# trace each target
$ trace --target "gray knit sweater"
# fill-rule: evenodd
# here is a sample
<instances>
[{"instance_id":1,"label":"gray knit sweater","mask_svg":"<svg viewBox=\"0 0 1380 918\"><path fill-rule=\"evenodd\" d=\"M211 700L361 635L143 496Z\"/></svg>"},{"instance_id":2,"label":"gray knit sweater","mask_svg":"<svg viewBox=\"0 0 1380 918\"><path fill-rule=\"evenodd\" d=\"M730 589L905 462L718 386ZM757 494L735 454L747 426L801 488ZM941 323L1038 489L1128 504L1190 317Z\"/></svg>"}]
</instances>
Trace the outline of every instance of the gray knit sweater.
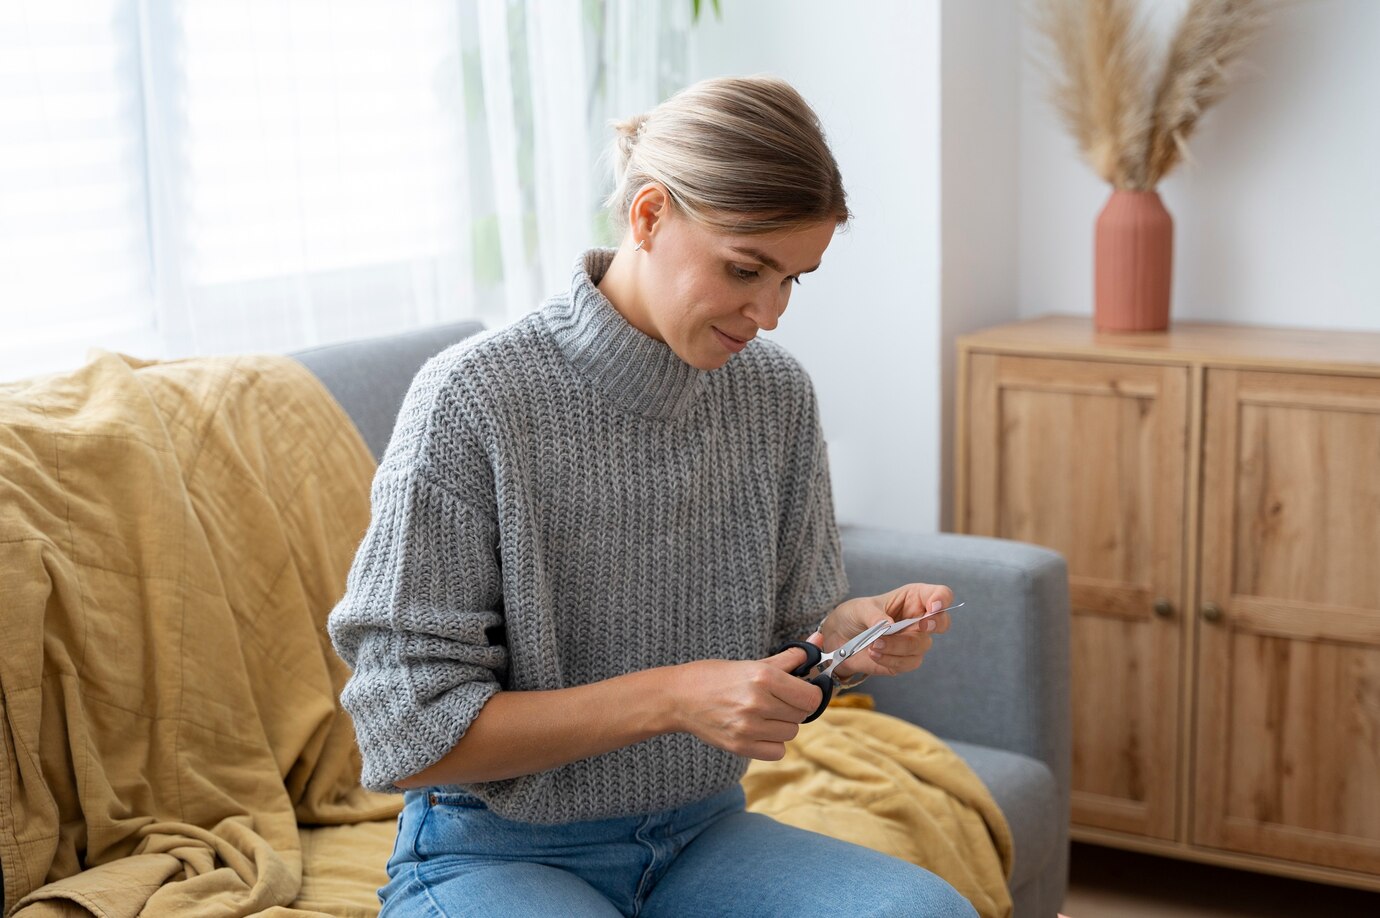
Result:
<instances>
[{"instance_id":1,"label":"gray knit sweater","mask_svg":"<svg viewBox=\"0 0 1380 918\"><path fill-rule=\"evenodd\" d=\"M356 726L365 786L379 791L435 762L454 746L489 698L498 691L559 689L697 659L761 659L779 639L803 639L848 592L815 396L808 374L784 348L759 336L715 371L698 370L627 322L595 286L613 258L612 249L592 249L577 260L571 288L516 322L457 343L425 362L412 383L372 485L372 517L327 627L338 652L354 671L341 697ZM540 824L605 818L675 807L713 794L740 780L749 760L676 732L533 775L461 786L503 817Z\"/></svg>"}]
</instances>

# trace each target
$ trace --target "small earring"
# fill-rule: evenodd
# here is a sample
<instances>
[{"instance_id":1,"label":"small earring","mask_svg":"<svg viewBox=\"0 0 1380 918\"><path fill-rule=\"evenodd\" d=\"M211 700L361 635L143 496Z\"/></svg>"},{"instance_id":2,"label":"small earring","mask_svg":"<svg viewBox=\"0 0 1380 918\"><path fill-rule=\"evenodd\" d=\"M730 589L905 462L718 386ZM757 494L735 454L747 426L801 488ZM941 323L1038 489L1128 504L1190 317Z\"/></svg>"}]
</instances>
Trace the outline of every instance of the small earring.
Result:
<instances>
[{"instance_id":1,"label":"small earring","mask_svg":"<svg viewBox=\"0 0 1380 918\"><path fill-rule=\"evenodd\" d=\"M645 243L645 239L640 241L639 241L637 245L635 246L634 251L638 251L642 249L642 248Z\"/></svg>"}]
</instances>

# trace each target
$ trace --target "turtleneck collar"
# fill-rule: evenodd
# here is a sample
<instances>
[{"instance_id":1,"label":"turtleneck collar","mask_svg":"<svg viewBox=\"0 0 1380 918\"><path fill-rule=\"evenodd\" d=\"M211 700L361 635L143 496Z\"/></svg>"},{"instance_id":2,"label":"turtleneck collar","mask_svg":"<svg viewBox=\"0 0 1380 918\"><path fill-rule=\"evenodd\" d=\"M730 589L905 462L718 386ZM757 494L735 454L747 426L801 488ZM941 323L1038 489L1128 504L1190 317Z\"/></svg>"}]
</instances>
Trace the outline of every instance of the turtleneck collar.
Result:
<instances>
[{"instance_id":1,"label":"turtleneck collar","mask_svg":"<svg viewBox=\"0 0 1380 918\"><path fill-rule=\"evenodd\" d=\"M708 373L683 361L666 343L648 336L627 321L597 287L617 251L610 248L589 249L575 263L570 292L550 298L540 311L556 342L569 361L610 399L644 416L660 419L676 418L687 410L703 387Z\"/></svg>"}]
</instances>

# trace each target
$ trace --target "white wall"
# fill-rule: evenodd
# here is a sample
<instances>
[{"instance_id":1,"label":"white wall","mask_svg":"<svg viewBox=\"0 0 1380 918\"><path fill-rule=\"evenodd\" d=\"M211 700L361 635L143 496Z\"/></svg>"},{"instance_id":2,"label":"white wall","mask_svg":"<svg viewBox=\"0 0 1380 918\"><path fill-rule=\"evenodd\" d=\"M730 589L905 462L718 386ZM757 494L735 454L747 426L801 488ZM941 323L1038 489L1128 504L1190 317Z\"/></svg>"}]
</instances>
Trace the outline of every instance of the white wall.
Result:
<instances>
[{"instance_id":1,"label":"white wall","mask_svg":"<svg viewBox=\"0 0 1380 918\"><path fill-rule=\"evenodd\" d=\"M1160 186L1161 195L1175 222L1172 318L1345 329L1380 329L1380 53L1380 3L1375 0L1305 0L1282 9L1246 55L1248 66L1218 105L1210 109L1188 143L1195 165L1180 165ZM1110 191L1084 164L1044 98L1046 79L1028 63L1021 77L1019 243L1021 315L1032 316L1048 312L1091 313L1093 224ZM1158 25L1175 18L1187 0L1156 0ZM1021 29L1027 52L1038 48L1036 32Z\"/></svg>"},{"instance_id":2,"label":"white wall","mask_svg":"<svg viewBox=\"0 0 1380 918\"><path fill-rule=\"evenodd\" d=\"M798 289L775 337L803 359L820 393L840 520L931 532L951 520L953 337L969 329L1050 312L1091 313L1093 224L1110 191L1083 162L1045 98L1046 77L1032 62L1038 39L1021 14L1027 0L871 0L724 0L721 23L710 12L692 34L691 78L770 71L792 81L821 114L858 216L852 233L835 237L820 272ZM1189 145L1195 164L1180 166L1159 189L1176 223L1173 317L1182 319L1346 329L1380 329L1380 53L1380 0L1299 0L1281 11L1247 55L1250 67L1204 119ZM1140 0L1158 31L1171 27L1188 0Z\"/></svg>"},{"instance_id":3,"label":"white wall","mask_svg":"<svg viewBox=\"0 0 1380 918\"><path fill-rule=\"evenodd\" d=\"M818 272L804 279L772 337L800 358L815 381L830 456L836 511L840 523L864 523L921 531L937 529L940 509L940 375L938 137L938 1L876 0L865 5L831 0L724 0L722 21L715 21L710 3L691 36L690 79L769 72L790 81L818 112L842 173L856 219L851 230L834 237Z\"/></svg>"},{"instance_id":4,"label":"white wall","mask_svg":"<svg viewBox=\"0 0 1380 918\"><path fill-rule=\"evenodd\" d=\"M943 443L941 454L941 528L951 529L953 508L955 338L961 334L1018 318L1020 296L1018 272L1018 205L1019 48L1020 40L1017 8L1013 0L944 0L941 18L941 311L942 417L937 435Z\"/></svg>"}]
</instances>

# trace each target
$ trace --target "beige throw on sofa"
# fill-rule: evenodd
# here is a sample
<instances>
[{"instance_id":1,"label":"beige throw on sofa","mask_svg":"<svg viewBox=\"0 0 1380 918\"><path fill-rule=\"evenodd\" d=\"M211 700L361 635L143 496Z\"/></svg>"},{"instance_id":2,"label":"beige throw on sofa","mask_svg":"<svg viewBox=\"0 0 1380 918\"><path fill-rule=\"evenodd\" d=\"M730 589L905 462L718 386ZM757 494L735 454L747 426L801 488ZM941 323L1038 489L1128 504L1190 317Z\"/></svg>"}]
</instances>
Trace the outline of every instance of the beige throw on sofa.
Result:
<instances>
[{"instance_id":1,"label":"beige throw on sofa","mask_svg":"<svg viewBox=\"0 0 1380 918\"><path fill-rule=\"evenodd\" d=\"M307 369L286 356L259 355L153 363L101 351L81 370L0 386L0 579L3 631L0 641L0 847L6 906L18 915L244 915L295 900L302 870L298 823L351 823L392 816L400 800L362 791L352 726L336 702L348 671L331 648L323 627L368 521L373 459L348 417Z\"/></svg>"}]
</instances>

